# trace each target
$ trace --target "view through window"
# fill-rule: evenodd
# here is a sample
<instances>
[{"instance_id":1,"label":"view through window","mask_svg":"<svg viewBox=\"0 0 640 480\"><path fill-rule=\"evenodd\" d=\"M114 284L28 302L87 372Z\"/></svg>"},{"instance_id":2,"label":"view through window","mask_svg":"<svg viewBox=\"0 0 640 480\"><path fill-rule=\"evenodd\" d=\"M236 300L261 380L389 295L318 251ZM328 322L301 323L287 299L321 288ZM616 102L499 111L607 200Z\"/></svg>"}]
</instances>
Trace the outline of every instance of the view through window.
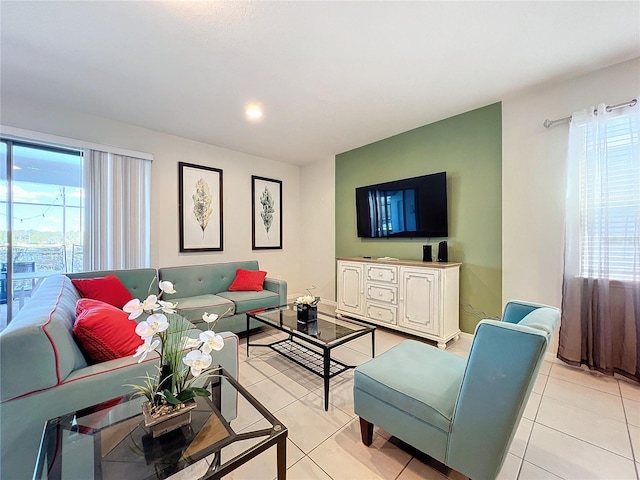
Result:
<instances>
[{"instance_id":1,"label":"view through window","mask_svg":"<svg viewBox=\"0 0 640 480\"><path fill-rule=\"evenodd\" d=\"M83 157L79 151L61 149L6 140L2 140L0 154L3 160L2 176L0 186L0 219L0 238L2 246L0 253L0 326L6 326L7 322L29 299L32 292L45 277L53 273L78 271L82 270L83 216L84 195L82 167Z\"/></svg>"}]
</instances>

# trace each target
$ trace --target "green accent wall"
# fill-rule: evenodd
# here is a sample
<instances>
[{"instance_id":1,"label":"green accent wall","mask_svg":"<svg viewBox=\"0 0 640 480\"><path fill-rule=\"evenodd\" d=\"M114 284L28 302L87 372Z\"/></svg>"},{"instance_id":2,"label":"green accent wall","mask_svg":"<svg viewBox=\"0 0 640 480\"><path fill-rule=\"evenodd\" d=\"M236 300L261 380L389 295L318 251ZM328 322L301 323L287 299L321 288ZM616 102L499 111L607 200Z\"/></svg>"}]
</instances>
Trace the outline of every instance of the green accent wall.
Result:
<instances>
[{"instance_id":1,"label":"green accent wall","mask_svg":"<svg viewBox=\"0 0 640 480\"><path fill-rule=\"evenodd\" d=\"M422 260L422 244L432 244L435 258L439 241L447 240L449 249L449 261L462 263L460 279L460 325L462 331L472 333L480 318L501 315L502 266L501 185L502 165L501 144L501 103L496 103L428 125L337 155L335 165L335 187L336 255L340 257L351 256L392 257L417 260ZM356 236L355 188L402 178L423 175L447 171L449 234L448 238L384 239L361 239Z\"/></svg>"}]
</instances>

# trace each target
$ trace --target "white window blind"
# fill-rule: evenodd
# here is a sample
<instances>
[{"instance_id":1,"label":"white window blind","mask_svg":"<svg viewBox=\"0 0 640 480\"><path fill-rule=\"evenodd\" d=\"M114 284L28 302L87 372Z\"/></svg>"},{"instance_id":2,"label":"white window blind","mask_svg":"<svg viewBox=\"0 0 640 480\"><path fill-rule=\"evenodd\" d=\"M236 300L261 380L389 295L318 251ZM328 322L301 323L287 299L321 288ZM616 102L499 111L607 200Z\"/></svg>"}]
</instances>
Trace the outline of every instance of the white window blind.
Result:
<instances>
[{"instance_id":1,"label":"white window blind","mask_svg":"<svg viewBox=\"0 0 640 480\"><path fill-rule=\"evenodd\" d=\"M573 125L579 147L574 151L579 154L580 190L580 276L591 278L606 278L614 280L640 280L635 277L639 271L638 258L640 230L640 160L638 115L628 110L617 115L599 119L589 118L578 120L578 125Z\"/></svg>"}]
</instances>

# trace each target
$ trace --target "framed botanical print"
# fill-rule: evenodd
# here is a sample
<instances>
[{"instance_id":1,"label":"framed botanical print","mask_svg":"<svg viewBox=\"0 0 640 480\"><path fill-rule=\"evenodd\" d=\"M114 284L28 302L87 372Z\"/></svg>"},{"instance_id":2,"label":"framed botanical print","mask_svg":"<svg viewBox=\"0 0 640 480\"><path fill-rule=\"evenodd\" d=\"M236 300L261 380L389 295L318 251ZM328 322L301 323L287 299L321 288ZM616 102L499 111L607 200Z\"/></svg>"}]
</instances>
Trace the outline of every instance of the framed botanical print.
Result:
<instances>
[{"instance_id":1,"label":"framed botanical print","mask_svg":"<svg viewBox=\"0 0 640 480\"><path fill-rule=\"evenodd\" d=\"M220 169L179 162L179 218L180 240L180 252L223 251L223 171Z\"/></svg>"},{"instance_id":2,"label":"framed botanical print","mask_svg":"<svg viewBox=\"0 0 640 480\"><path fill-rule=\"evenodd\" d=\"M282 249L282 181L252 175L252 250L269 249Z\"/></svg>"}]
</instances>

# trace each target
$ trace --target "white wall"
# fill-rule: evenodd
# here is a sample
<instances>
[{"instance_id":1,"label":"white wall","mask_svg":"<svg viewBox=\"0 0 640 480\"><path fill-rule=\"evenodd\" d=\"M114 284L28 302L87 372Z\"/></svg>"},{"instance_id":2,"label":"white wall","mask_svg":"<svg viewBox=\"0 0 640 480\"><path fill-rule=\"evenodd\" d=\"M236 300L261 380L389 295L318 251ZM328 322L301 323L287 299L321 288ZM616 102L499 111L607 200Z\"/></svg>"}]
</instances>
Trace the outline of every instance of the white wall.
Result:
<instances>
[{"instance_id":1,"label":"white wall","mask_svg":"<svg viewBox=\"0 0 640 480\"><path fill-rule=\"evenodd\" d=\"M335 158L331 157L302 167L300 175L301 220L297 222L297 229L300 235L302 253L300 261L301 275L305 287L315 286L314 295L320 296L322 301L335 302L335 281L336 277L335 266Z\"/></svg>"},{"instance_id":2,"label":"white wall","mask_svg":"<svg viewBox=\"0 0 640 480\"><path fill-rule=\"evenodd\" d=\"M0 124L99 144L119 147L153 154L151 204L151 266L155 267L258 259L261 269L266 270L271 277L286 279L290 292L303 291L306 284L300 278L301 243L299 237L301 208L300 195L300 170L298 166L246 154L106 119L58 109L24 99L3 97ZM179 253L178 212L178 161L219 168L223 169L224 251L220 252ZM253 251L251 243L251 175L258 175L283 181L283 250Z\"/></svg>"},{"instance_id":3,"label":"white wall","mask_svg":"<svg viewBox=\"0 0 640 480\"><path fill-rule=\"evenodd\" d=\"M565 166L567 146L568 124L559 124L549 129L543 127L544 120L565 117L578 110L601 103L614 104L628 101L640 95L640 58L574 78L539 87L513 97L503 99L503 185L502 189L503 261L502 303L512 299L521 299L544 303L560 307L562 291L565 182Z\"/></svg>"}]
</instances>

